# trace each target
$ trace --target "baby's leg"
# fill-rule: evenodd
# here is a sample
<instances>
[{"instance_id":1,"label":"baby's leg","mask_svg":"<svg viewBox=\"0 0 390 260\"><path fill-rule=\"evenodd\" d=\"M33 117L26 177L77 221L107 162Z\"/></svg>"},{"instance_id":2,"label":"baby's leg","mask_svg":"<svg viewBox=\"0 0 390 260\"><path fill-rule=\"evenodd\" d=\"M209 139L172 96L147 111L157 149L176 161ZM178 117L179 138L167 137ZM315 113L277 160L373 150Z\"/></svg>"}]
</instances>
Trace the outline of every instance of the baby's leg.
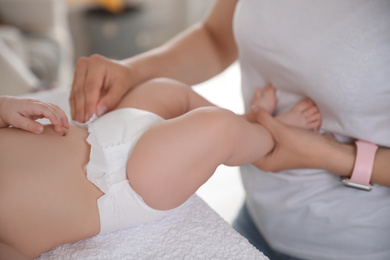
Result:
<instances>
[{"instance_id":1,"label":"baby's leg","mask_svg":"<svg viewBox=\"0 0 390 260\"><path fill-rule=\"evenodd\" d=\"M257 122L256 119L256 110L260 107L266 110L268 113L273 114L277 103L276 95L276 91L274 87L271 86L273 85L269 85L264 89L258 88L254 94L251 101L251 110L247 113L243 115L248 121L253 123Z\"/></svg>"},{"instance_id":2,"label":"baby's leg","mask_svg":"<svg viewBox=\"0 0 390 260\"><path fill-rule=\"evenodd\" d=\"M261 107L271 114L273 114L277 104L276 93L276 89L271 85L269 85L265 87L265 89L258 88L255 92L252 98L251 103L251 107L261 106L259 107Z\"/></svg>"},{"instance_id":3,"label":"baby's leg","mask_svg":"<svg viewBox=\"0 0 390 260\"><path fill-rule=\"evenodd\" d=\"M0 259L14 259L25 260L29 259L28 257L19 251L1 242L0 243Z\"/></svg>"},{"instance_id":4,"label":"baby's leg","mask_svg":"<svg viewBox=\"0 0 390 260\"><path fill-rule=\"evenodd\" d=\"M127 167L127 175L131 185L138 194L142 196L145 202L153 208L163 210L175 208L185 202L203 184L208 180L220 164L233 165L240 165L250 163L267 154L273 147L273 140L267 130L259 124L251 123L230 111L216 107L205 107L193 110L180 117L165 121L154 126L143 135L137 143L129 159Z\"/></svg>"},{"instance_id":5,"label":"baby's leg","mask_svg":"<svg viewBox=\"0 0 390 260\"><path fill-rule=\"evenodd\" d=\"M134 89L126 94L120 103L117 108L131 107L148 111L155 113L166 119L177 117L195 108L206 106L214 106L213 104L198 94L185 84L174 80L163 78L159 78L148 81L138 86Z\"/></svg>"}]
</instances>

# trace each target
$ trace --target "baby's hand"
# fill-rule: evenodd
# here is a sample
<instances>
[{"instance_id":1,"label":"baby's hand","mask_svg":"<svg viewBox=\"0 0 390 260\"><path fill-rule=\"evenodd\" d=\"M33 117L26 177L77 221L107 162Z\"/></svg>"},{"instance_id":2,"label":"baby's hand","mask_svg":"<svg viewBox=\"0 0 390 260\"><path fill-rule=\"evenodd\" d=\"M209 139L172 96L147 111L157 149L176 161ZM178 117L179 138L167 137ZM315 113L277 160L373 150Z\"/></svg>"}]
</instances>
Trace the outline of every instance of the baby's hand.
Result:
<instances>
[{"instance_id":1,"label":"baby's hand","mask_svg":"<svg viewBox=\"0 0 390 260\"><path fill-rule=\"evenodd\" d=\"M44 129L43 125L34 120L41 118L48 118L54 126L55 131L59 133L63 132L62 127L69 128L69 125L67 117L63 110L54 104L42 102L34 99L6 96L0 96L0 127L4 127L11 126L38 134L42 133Z\"/></svg>"}]
</instances>

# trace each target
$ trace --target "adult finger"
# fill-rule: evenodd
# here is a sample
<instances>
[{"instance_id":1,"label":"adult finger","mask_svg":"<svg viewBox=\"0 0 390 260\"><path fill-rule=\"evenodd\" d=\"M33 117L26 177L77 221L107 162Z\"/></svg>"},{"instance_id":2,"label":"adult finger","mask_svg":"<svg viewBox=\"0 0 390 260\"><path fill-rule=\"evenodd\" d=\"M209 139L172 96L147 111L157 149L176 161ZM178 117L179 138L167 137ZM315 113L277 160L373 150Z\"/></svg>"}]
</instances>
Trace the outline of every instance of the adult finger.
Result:
<instances>
[{"instance_id":1,"label":"adult finger","mask_svg":"<svg viewBox=\"0 0 390 260\"><path fill-rule=\"evenodd\" d=\"M110 111L115 108L123 97L125 93L124 87L119 85L120 84L116 84L112 86L111 86L105 94L101 98L97 106L97 115L100 116L109 111Z\"/></svg>"},{"instance_id":2,"label":"adult finger","mask_svg":"<svg viewBox=\"0 0 390 260\"><path fill-rule=\"evenodd\" d=\"M105 60L98 55L92 55L89 60L89 64L84 85L84 95L85 99L84 110L85 111L84 120L88 121L91 116L96 112L97 104L105 82L106 68Z\"/></svg>"},{"instance_id":3,"label":"adult finger","mask_svg":"<svg viewBox=\"0 0 390 260\"><path fill-rule=\"evenodd\" d=\"M84 94L84 85L87 72L88 68L88 59L85 57L80 57L77 63L74 75L74 80L72 86L71 94L69 99L71 107L71 111L72 119L80 122L84 122L84 117L85 113L84 108L85 99Z\"/></svg>"},{"instance_id":4,"label":"adult finger","mask_svg":"<svg viewBox=\"0 0 390 260\"><path fill-rule=\"evenodd\" d=\"M70 94L68 100L70 106L71 118L75 118L75 107L76 105L74 99L74 86L76 83L76 69L74 69L72 85Z\"/></svg>"}]
</instances>

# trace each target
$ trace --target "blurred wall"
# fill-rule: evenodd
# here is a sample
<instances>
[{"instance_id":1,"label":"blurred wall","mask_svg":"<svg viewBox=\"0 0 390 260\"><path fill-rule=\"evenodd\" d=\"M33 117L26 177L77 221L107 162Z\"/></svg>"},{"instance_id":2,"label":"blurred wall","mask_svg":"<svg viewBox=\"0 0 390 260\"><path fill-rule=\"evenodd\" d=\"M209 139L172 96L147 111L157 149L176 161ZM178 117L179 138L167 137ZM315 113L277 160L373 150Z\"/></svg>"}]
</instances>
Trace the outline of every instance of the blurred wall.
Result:
<instances>
[{"instance_id":1,"label":"blurred wall","mask_svg":"<svg viewBox=\"0 0 390 260\"><path fill-rule=\"evenodd\" d=\"M0 39L1 43L0 50L0 79L2 79L0 86L0 94L18 95L33 91L46 89L58 86L67 86L71 82L71 78L73 74L73 55L72 42L68 24L67 7L63 0L0 0Z\"/></svg>"},{"instance_id":2,"label":"blurred wall","mask_svg":"<svg viewBox=\"0 0 390 260\"><path fill-rule=\"evenodd\" d=\"M79 57L84 56L88 56L99 51L102 55L112 58L120 59L134 55L160 45L170 39L181 31L205 17L215 0L128 0L127 3L133 9L124 14L115 15L105 14L90 10L96 8L96 4L90 1L84 4L74 3L69 4L69 21L71 33L73 37L74 45L75 61Z\"/></svg>"}]
</instances>

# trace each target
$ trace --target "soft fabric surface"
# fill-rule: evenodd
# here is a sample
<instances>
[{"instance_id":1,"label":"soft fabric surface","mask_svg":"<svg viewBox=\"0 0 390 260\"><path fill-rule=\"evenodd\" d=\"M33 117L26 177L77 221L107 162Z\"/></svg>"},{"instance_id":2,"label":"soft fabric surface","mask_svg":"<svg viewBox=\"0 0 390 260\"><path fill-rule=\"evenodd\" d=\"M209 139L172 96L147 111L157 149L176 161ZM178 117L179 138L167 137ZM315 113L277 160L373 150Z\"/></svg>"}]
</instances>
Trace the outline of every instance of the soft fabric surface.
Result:
<instances>
[{"instance_id":1,"label":"soft fabric surface","mask_svg":"<svg viewBox=\"0 0 390 260\"><path fill-rule=\"evenodd\" d=\"M170 215L164 218L154 222L119 231L97 236L71 244L62 245L38 257L39 260L56 259L132 259L244 259L269 259L256 249L244 238L239 234L201 199L196 194L192 198Z\"/></svg>"}]
</instances>

